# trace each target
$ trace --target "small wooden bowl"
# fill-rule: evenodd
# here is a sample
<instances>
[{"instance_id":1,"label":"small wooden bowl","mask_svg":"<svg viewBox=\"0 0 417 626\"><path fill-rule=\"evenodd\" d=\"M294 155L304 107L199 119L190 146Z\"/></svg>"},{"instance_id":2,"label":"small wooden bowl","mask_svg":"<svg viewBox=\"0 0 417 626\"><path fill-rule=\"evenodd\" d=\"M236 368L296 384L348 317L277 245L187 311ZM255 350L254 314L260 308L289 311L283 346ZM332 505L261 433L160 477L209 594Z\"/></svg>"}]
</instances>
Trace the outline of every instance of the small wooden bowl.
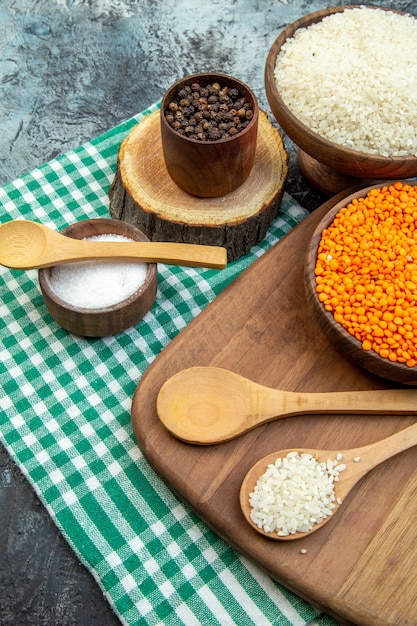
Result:
<instances>
[{"instance_id":1,"label":"small wooden bowl","mask_svg":"<svg viewBox=\"0 0 417 626\"><path fill-rule=\"evenodd\" d=\"M183 78L170 87L164 95L161 104L161 137L164 158L168 173L176 184L185 192L200 197L220 197L235 190L245 182L251 172L255 158L257 138L259 107L254 93L241 81L221 73L199 73ZM171 101L183 87L198 82L202 87L217 81L222 86L235 87L253 106L253 116L248 126L232 138L214 141L201 141L183 136L174 130L165 119L164 112Z\"/></svg>"},{"instance_id":2,"label":"small wooden bowl","mask_svg":"<svg viewBox=\"0 0 417 626\"><path fill-rule=\"evenodd\" d=\"M53 268L40 269L38 273L40 286L46 306L52 318L65 329L79 336L94 337L100 337L116 334L136 324L150 309L155 299L157 290L157 264L148 264L144 284L129 297L114 305L95 309L75 307L61 299L54 291L51 286L51 272ZM149 241L147 237L137 228L128 223L108 218L97 218L74 223L63 230L61 234L78 239L81 239L103 234L112 234L121 235L136 241Z\"/></svg>"},{"instance_id":3,"label":"small wooden bowl","mask_svg":"<svg viewBox=\"0 0 417 626\"><path fill-rule=\"evenodd\" d=\"M383 187L384 183L379 183L352 193L340 201L325 215L316 228L311 239L307 252L304 277L305 289L308 303L319 326L330 341L342 354L356 365L369 372L385 379L406 385L417 386L417 366L411 367L401 363L390 361L381 357L373 350L367 351L363 350L359 341L348 333L342 325L334 320L332 313L326 310L320 301L316 289L315 268L317 257L317 252L323 230L331 224L339 210L346 206L355 198L364 197L371 189Z\"/></svg>"},{"instance_id":4,"label":"small wooden bowl","mask_svg":"<svg viewBox=\"0 0 417 626\"><path fill-rule=\"evenodd\" d=\"M409 178L417 175L417 157L409 156L387 157L359 152L334 143L312 131L293 114L283 101L276 83L274 74L277 58L285 42L292 37L298 29L307 27L322 20L327 16L349 9L358 7L359 5L342 6L326 8L304 16L286 27L275 40L268 54L264 74L266 94L271 109L278 123L291 140L299 147L297 158L300 171L304 178L321 193L332 195L359 184L371 184L372 180ZM402 12L375 6L368 7L377 10L387 10L401 14Z\"/></svg>"}]
</instances>

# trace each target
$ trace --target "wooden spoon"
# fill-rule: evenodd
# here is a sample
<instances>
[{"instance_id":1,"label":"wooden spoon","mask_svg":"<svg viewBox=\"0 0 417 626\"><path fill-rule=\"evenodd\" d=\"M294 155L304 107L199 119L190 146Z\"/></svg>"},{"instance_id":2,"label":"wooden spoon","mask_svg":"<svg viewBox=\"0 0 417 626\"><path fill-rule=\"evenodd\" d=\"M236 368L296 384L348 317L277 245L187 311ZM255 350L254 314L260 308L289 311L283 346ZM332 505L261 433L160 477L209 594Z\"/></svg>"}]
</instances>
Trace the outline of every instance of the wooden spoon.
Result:
<instances>
[{"instance_id":1,"label":"wooden spoon","mask_svg":"<svg viewBox=\"0 0 417 626\"><path fill-rule=\"evenodd\" d=\"M157 398L157 413L164 426L176 437L187 442L197 444L215 444L232 439L266 422L286 417L291 415L344 413L351 414L412 414L417 413L417 389L366 390L360 391L317 393L305 393L276 390L265 387L225 369L213 367L193 367L181 371L172 376L162 385Z\"/></svg>"},{"instance_id":2,"label":"wooden spoon","mask_svg":"<svg viewBox=\"0 0 417 626\"><path fill-rule=\"evenodd\" d=\"M349 493L361 478L379 464L393 456L416 445L417 445L417 423L388 437L368 445L352 449L342 450L331 450L297 449L300 454L309 453L319 462L327 462L328 459L335 460L338 454L342 456L338 463L346 465L346 469L339 473L339 481L334 483L335 498L333 513L327 517L320 523L314 524L312 528L305 532L299 532L281 537L275 532L269 533L260 528L251 520L250 515L252 509L249 502L249 495L253 490L259 478L266 470L268 465L275 463L276 459L285 457L289 453L295 449L284 450L269 454L253 465L243 480L240 492L240 503L243 514L251 526L259 533L271 539L278 540L292 540L304 537L319 529L331 519Z\"/></svg>"},{"instance_id":3,"label":"wooden spoon","mask_svg":"<svg viewBox=\"0 0 417 626\"><path fill-rule=\"evenodd\" d=\"M147 263L163 262L169 264L222 269L227 265L227 252L225 248L213 246L164 242L139 242L93 241L80 240L63 235L39 223L26 220L15 220L7 222L0 226L0 263L7 267L17 269L32 269L48 267L75 261L99 259L126 260Z\"/></svg>"}]
</instances>

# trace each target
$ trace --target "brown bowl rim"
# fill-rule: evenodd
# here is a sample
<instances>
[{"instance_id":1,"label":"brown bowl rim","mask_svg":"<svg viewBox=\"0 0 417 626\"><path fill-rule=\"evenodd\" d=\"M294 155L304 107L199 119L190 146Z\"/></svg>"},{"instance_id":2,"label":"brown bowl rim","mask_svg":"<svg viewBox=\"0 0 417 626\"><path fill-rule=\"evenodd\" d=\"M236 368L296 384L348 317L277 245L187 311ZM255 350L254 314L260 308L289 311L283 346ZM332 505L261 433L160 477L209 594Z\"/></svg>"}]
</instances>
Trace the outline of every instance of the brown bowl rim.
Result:
<instances>
[{"instance_id":1,"label":"brown bowl rim","mask_svg":"<svg viewBox=\"0 0 417 626\"><path fill-rule=\"evenodd\" d=\"M210 146L213 145L226 145L242 137L252 130L253 126L258 123L259 113L259 105L257 97L251 88L244 82L234 77L224 73L214 72L204 72L188 75L178 80L167 89L161 99L160 112L161 123L171 133L183 140L193 144ZM222 79L234 83L249 94L252 101L254 114L248 126L234 136L226 139L219 139L212 141L203 142L177 133L168 123L165 118L164 112L166 102L171 93L177 92L182 86L193 82L200 78L211 78L209 77Z\"/></svg>"},{"instance_id":2,"label":"brown bowl rim","mask_svg":"<svg viewBox=\"0 0 417 626\"><path fill-rule=\"evenodd\" d=\"M345 155L351 159L364 160L371 160L378 166L382 167L392 163L401 165L405 162L410 165L417 161L417 157L413 155L395 156L386 156L358 151L333 142L315 132L296 117L284 102L276 85L274 70L278 54L284 42L291 38L299 28L305 28L320 21L330 15L352 9L364 7L377 10L387 11L403 15L409 15L417 20L416 16L402 11L375 5L344 5L340 6L329 7L315 11L302 17L287 25L274 41L268 53L265 68L265 83L270 86L275 102L281 108L283 115L276 119L286 133L285 117L289 118L295 126L299 127L301 133L314 139L315 143L326 150L337 150L341 156ZM267 93L267 98L272 110L274 108L271 96Z\"/></svg>"},{"instance_id":3,"label":"brown bowl rim","mask_svg":"<svg viewBox=\"0 0 417 626\"><path fill-rule=\"evenodd\" d=\"M62 308L72 312L93 317L101 316L108 313L113 313L124 308L140 297L150 286L155 279L157 271L157 264L151 263L147 263L147 269L145 279L141 286L133 293L122 301L110 306L98 308L91 308L77 307L62 299L52 288L50 282L50 278L53 267L43 268L38 271L38 275L39 281L43 294ZM89 223L99 223L110 227L115 226L120 226L120 221L112 218L90 218L70 224L59 232L66 236L73 237L72 233L76 233L80 226ZM138 236L139 232L143 236L142 241L149 241L148 237L139 229L130 223L123 222L123 227L130 231ZM114 231L102 231L102 233L114 233Z\"/></svg>"},{"instance_id":4,"label":"brown bowl rim","mask_svg":"<svg viewBox=\"0 0 417 626\"><path fill-rule=\"evenodd\" d=\"M340 324L335 321L332 313L324 308L318 297L315 287L315 276L313 270L315 266L317 255L317 251L323 230L332 223L337 213L354 199L364 197L370 190L385 187L397 182L396 180L383 181L349 193L335 204L323 217L316 227L310 239L305 259L304 286L309 306L316 319L318 310L322 321L321 327L334 346L335 340L329 336L338 333L345 346L347 342L355 351L353 362L369 372L386 379L408 385L417 385L417 366L410 367L402 363L394 362L384 359L372 350L367 352L363 350L359 341L353 336ZM417 185L417 181L407 180L398 181L406 184ZM393 377L381 373L382 370L393 373Z\"/></svg>"}]
</instances>

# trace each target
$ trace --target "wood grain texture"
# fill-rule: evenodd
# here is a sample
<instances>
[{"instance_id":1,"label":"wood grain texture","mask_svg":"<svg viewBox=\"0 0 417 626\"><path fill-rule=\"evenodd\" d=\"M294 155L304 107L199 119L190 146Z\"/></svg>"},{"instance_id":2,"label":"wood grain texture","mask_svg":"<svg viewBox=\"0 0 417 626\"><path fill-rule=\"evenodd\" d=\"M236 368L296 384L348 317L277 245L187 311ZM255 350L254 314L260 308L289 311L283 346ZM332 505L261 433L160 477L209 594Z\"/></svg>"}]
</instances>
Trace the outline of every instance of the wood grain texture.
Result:
<instances>
[{"instance_id":1,"label":"wood grain texture","mask_svg":"<svg viewBox=\"0 0 417 626\"><path fill-rule=\"evenodd\" d=\"M293 392L262 386L229 370L222 368L198 366L182 370L170 378L162 385L157 398L157 415L168 431L178 438L189 443L204 445L216 444L233 439L267 422L298 415L333 414L417 414L417 389L400 389L370 390L324 393L320 392L312 393Z\"/></svg>"},{"instance_id":2,"label":"wood grain texture","mask_svg":"<svg viewBox=\"0 0 417 626\"><path fill-rule=\"evenodd\" d=\"M415 569L416 549L409 549L415 543L415 504L417 496L417 483L414 476L404 484L399 501L385 520L357 563L357 571L363 570L367 572L367 576L362 579L353 573L348 578L340 590L340 596L342 600L348 599L354 595L361 610L366 611L372 620L372 613L377 614L375 608L384 603L385 621L374 621L373 624L401 624L401 626L414 625L416 620L417 610L416 591L414 583L415 579ZM381 595L386 587L391 588L391 594L388 598ZM393 534L401 539L396 542L390 542ZM408 608L406 614L401 606L404 602Z\"/></svg>"},{"instance_id":3,"label":"wood grain texture","mask_svg":"<svg viewBox=\"0 0 417 626\"><path fill-rule=\"evenodd\" d=\"M359 185L364 187L371 182L368 179L351 176L338 171L330 166L324 164L315 159L299 148L296 155L296 161L299 172L304 180L315 190L326 198L329 198L343 191Z\"/></svg>"},{"instance_id":4,"label":"wood grain texture","mask_svg":"<svg viewBox=\"0 0 417 626\"><path fill-rule=\"evenodd\" d=\"M267 386L295 391L348 391L397 387L355 366L338 352L320 330L307 304L303 284L305 252L315 227L340 196L327 202L242 274L165 349L149 368L137 388L132 404L132 424L139 445L153 467L178 495L216 532L238 550L258 564L274 578L341 621L373 625L411 624L410 617L417 615L417 597L405 587L404 566L409 581L416 579L417 545L410 521L415 515L415 499L407 499L413 479L417 474L416 450L408 450L380 465L358 483L334 518L317 532L299 541L282 543L263 538L245 522L239 503L239 491L246 472L257 460L277 450L290 448L347 449L377 441L415 422L412 416L328 415L300 416L266 424L226 443L205 447L183 443L169 434L157 417L156 400L160 388L167 378L185 367L208 365L227 368ZM392 561L397 546L400 560ZM368 593L375 583L376 589Z\"/></svg>"},{"instance_id":5,"label":"wood grain texture","mask_svg":"<svg viewBox=\"0 0 417 626\"><path fill-rule=\"evenodd\" d=\"M253 167L256 151L259 110L258 102L252 90L243 83L232 77L216 73L197 73L175 82L163 96L161 104L161 139L166 168L173 181L184 191L199 197L220 197L234 191L246 181ZM240 97L244 97L252 106L253 116L247 128L233 137L223 141L200 141L189 138L176 132L166 121L165 114L169 105L177 96L179 91L186 86L190 87L194 82L204 87L218 82L221 88L226 86L237 89Z\"/></svg>"},{"instance_id":6,"label":"wood grain texture","mask_svg":"<svg viewBox=\"0 0 417 626\"><path fill-rule=\"evenodd\" d=\"M251 247L264 238L271 223L278 212L288 171L288 158L281 135L270 123L265 113L260 112L259 117L257 148L254 165L247 180L235 191L219 198L198 198L185 192L176 185L167 172L162 152L159 111L147 117L131 131L119 150L117 170L110 192L110 213L113 217L136 225L153 241L170 241L223 246L227 248L229 262L247 253Z\"/></svg>"},{"instance_id":7,"label":"wood grain texture","mask_svg":"<svg viewBox=\"0 0 417 626\"><path fill-rule=\"evenodd\" d=\"M360 5L348 5L322 9L304 16L289 25L281 32L272 45L268 54L264 72L265 76L265 88L268 101L274 115L283 130L294 142L303 151L319 163L308 172L310 181L322 192L328 194L339 192L343 189L345 175L362 179L372 179L408 178L417 174L417 156L386 157L359 152L334 143L314 132L297 118L285 104L280 94L274 75L277 57L286 40L292 38L298 28L305 28L320 21L325 17ZM323 176L323 170L318 164L323 164L328 167L327 177ZM370 7L379 10L394 10L381 7Z\"/></svg>"},{"instance_id":8,"label":"wood grain texture","mask_svg":"<svg viewBox=\"0 0 417 626\"><path fill-rule=\"evenodd\" d=\"M36 269L74 262L95 260L132 261L143 263L163 263L196 267L223 269L227 264L226 249L219 247L169 242L129 241L89 241L64 236L60 233L40 223L29 220L12 220L0 225L0 264L17 269Z\"/></svg>"}]
</instances>

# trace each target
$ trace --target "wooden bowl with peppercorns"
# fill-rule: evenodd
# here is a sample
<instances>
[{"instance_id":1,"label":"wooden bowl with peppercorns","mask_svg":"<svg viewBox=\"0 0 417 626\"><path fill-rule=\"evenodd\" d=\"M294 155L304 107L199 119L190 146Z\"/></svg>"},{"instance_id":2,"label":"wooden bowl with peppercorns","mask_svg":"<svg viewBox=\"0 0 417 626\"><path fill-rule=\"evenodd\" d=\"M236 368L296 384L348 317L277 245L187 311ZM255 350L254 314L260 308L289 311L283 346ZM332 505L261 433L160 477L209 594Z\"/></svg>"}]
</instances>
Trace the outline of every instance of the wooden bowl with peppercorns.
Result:
<instances>
[{"instance_id":1,"label":"wooden bowl with peppercorns","mask_svg":"<svg viewBox=\"0 0 417 626\"><path fill-rule=\"evenodd\" d=\"M157 291L157 264L108 261L82 261L42 269L38 272L40 288L47 308L51 316L60 326L77 335L88 337L101 337L116 334L136 324L150 309L155 299ZM97 218L77 222L62 230L62 234L78 239L104 239L109 238L113 240L148 241L144 233L131 224L118 220L107 218Z\"/></svg>"},{"instance_id":2,"label":"wooden bowl with peppercorns","mask_svg":"<svg viewBox=\"0 0 417 626\"><path fill-rule=\"evenodd\" d=\"M299 169L306 181L322 193L330 196L355 186L371 184L375 180L413 177L417 175L417 160L415 110L416 106L415 75L410 72L410 67L415 67L415 56L417 52L416 17L382 7L349 5L322 9L302 17L285 28L273 43L269 51L265 67L265 90L271 110L282 129L298 148L297 159Z\"/></svg>"},{"instance_id":3,"label":"wooden bowl with peppercorns","mask_svg":"<svg viewBox=\"0 0 417 626\"><path fill-rule=\"evenodd\" d=\"M382 378L402 384L417 386L417 231L415 227L417 216L417 182L388 181L376 184L350 194L335 204L316 227L308 248L305 269L305 287L308 303L319 326L334 346L356 365Z\"/></svg>"},{"instance_id":4,"label":"wooden bowl with peppercorns","mask_svg":"<svg viewBox=\"0 0 417 626\"><path fill-rule=\"evenodd\" d=\"M161 104L161 137L164 158L168 173L175 183L185 192L200 197L219 197L231 192L241 186L249 176L253 166L256 150L259 108L255 95L244 83L232 77L218 73L199 73L183 78L170 87L164 95Z\"/></svg>"}]
</instances>

